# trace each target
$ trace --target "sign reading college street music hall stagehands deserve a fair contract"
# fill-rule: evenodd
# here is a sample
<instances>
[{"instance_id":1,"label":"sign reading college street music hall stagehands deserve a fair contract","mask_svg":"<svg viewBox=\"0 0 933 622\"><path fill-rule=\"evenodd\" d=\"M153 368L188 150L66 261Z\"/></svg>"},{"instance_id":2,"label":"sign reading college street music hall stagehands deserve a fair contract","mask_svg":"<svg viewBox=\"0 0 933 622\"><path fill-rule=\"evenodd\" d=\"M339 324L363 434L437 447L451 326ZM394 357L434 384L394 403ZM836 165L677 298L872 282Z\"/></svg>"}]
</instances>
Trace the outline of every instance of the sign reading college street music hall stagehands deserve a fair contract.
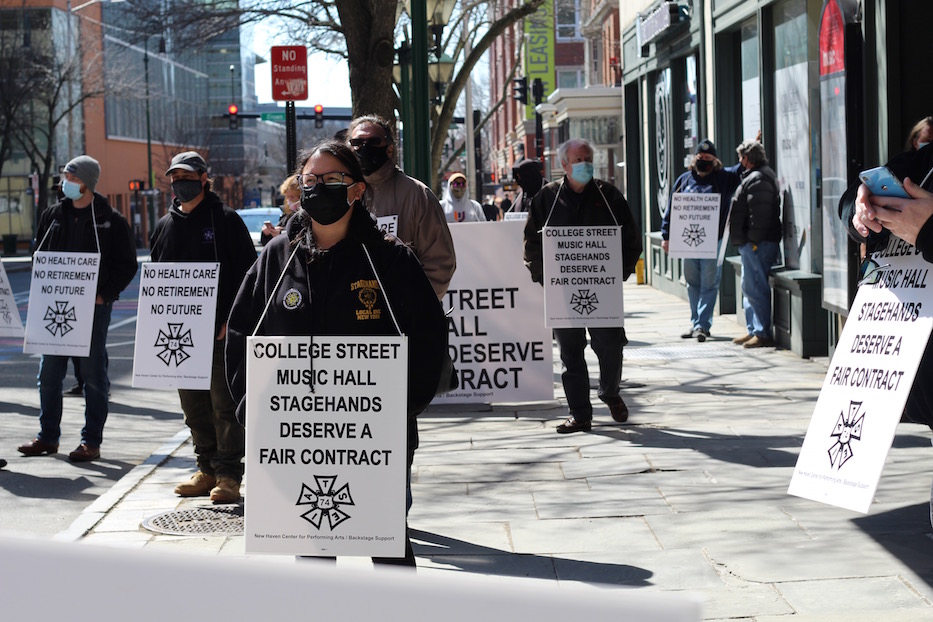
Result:
<instances>
[{"instance_id":1,"label":"sign reading college street music hall stagehands deserve a fair contract","mask_svg":"<svg viewBox=\"0 0 933 622\"><path fill-rule=\"evenodd\" d=\"M83 357L89 356L100 263L100 253L85 253L38 251L33 254L33 265L23 351L28 354L40 354Z\"/></svg>"},{"instance_id":2,"label":"sign reading college street music hall stagehands deserve a fair contract","mask_svg":"<svg viewBox=\"0 0 933 622\"><path fill-rule=\"evenodd\" d=\"M215 319L219 268L218 262L150 262L141 264L141 274L132 383L134 387L165 389L173 388L200 390L210 390L213 354L216 341Z\"/></svg>"},{"instance_id":3,"label":"sign reading college street music hall stagehands deserve a fair contract","mask_svg":"<svg viewBox=\"0 0 933 622\"><path fill-rule=\"evenodd\" d=\"M931 264L924 261L914 247L892 235L888 247L871 255L872 265L859 288L825 378L788 490L790 494L861 512L868 511L880 479L885 460L933 327L933 277L930 273Z\"/></svg>"},{"instance_id":4,"label":"sign reading college street music hall stagehands deserve a fair contract","mask_svg":"<svg viewBox=\"0 0 933 622\"><path fill-rule=\"evenodd\" d=\"M247 339L246 470L249 475L250 497L245 510L245 546L247 552L318 556L360 556L403 557L406 543L407 411L408 344L405 337L305 336L297 337L251 337Z\"/></svg>"},{"instance_id":5,"label":"sign reading college street music hall stagehands deserve a fair contract","mask_svg":"<svg viewBox=\"0 0 933 622\"><path fill-rule=\"evenodd\" d=\"M491 403L554 400L552 332L546 327L542 316L543 292L539 284L532 281L522 259L523 221L451 223L450 229L459 265L441 302L448 319L449 352L459 377L459 388L435 398L433 403Z\"/></svg>"},{"instance_id":6,"label":"sign reading college street music hall stagehands deserve a fair contract","mask_svg":"<svg viewBox=\"0 0 933 622\"><path fill-rule=\"evenodd\" d=\"M621 226L547 226L542 229L542 241L545 314L545 324L550 328L590 327L620 327L624 325L623 293L623 267Z\"/></svg>"}]
</instances>

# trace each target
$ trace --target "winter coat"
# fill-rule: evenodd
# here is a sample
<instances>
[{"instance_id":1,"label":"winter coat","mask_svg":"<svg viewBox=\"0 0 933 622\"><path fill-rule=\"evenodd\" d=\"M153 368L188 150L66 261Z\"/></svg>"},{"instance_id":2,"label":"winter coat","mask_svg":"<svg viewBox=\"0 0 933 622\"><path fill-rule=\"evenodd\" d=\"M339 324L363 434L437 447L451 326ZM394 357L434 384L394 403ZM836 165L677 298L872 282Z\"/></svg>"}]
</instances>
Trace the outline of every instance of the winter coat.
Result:
<instances>
[{"instance_id":1,"label":"winter coat","mask_svg":"<svg viewBox=\"0 0 933 622\"><path fill-rule=\"evenodd\" d=\"M454 246L444 214L436 197L423 183L406 175L390 160L371 175L365 177L367 187L365 197L366 204L377 217L398 215L397 237L405 243L411 245L439 299L445 294L456 267Z\"/></svg>"},{"instance_id":2,"label":"winter coat","mask_svg":"<svg viewBox=\"0 0 933 622\"><path fill-rule=\"evenodd\" d=\"M745 172L733 198L730 221L730 237L733 244L737 246L749 243L756 244L763 241L781 242L782 232L779 192L775 173L766 163Z\"/></svg>"},{"instance_id":3,"label":"winter coat","mask_svg":"<svg viewBox=\"0 0 933 622\"><path fill-rule=\"evenodd\" d=\"M37 251L100 252L101 256L97 286L97 294L106 302L113 302L134 278L138 267L135 245L129 223L120 213L110 207L106 198L95 192L91 208L75 209L72 200L67 198L45 210L40 217L33 246ZM82 231L70 231L76 222Z\"/></svg>"},{"instance_id":4,"label":"winter coat","mask_svg":"<svg viewBox=\"0 0 933 622\"><path fill-rule=\"evenodd\" d=\"M447 347L447 322L438 299L412 251L394 237L382 234L365 208L356 206L347 237L326 251L310 248L306 242L302 211L289 221L285 232L274 238L263 250L243 281L229 316L226 349L227 380L237 405L237 415L242 423L245 417L246 371L246 339L256 331L257 335L365 336L398 335L388 304L394 313L400 329L408 338L408 413L411 418L423 409L434 397ZM376 274L363 249L364 244L372 258ZM259 320L271 296L271 302L263 321ZM290 262L296 243L299 247Z\"/></svg>"},{"instance_id":5,"label":"winter coat","mask_svg":"<svg viewBox=\"0 0 933 622\"><path fill-rule=\"evenodd\" d=\"M720 206L718 237L722 237L728 217L728 209L734 193L740 182L740 173L743 169L740 163L733 166L712 171L705 176L701 177L692 169L685 172L674 183L672 193L662 220L661 231L663 240L669 240L671 208L674 193L718 193L721 197Z\"/></svg>"},{"instance_id":6,"label":"winter coat","mask_svg":"<svg viewBox=\"0 0 933 622\"><path fill-rule=\"evenodd\" d=\"M219 331L225 322L242 279L256 259L256 251L247 227L236 212L224 204L214 192L207 191L203 200L189 213L183 213L177 204L172 206L168 213L159 220L150 237L151 258L156 262L219 262L220 266L215 324L215 332Z\"/></svg>"},{"instance_id":7,"label":"winter coat","mask_svg":"<svg viewBox=\"0 0 933 622\"><path fill-rule=\"evenodd\" d=\"M593 226L622 225L623 281L632 274L642 251L641 235L625 198L616 187L602 180L592 179L584 188L582 194L574 193L566 183L566 177L560 181L547 184L535 196L524 230L524 263L529 270L533 281L543 284L542 230L544 226Z\"/></svg>"}]
</instances>

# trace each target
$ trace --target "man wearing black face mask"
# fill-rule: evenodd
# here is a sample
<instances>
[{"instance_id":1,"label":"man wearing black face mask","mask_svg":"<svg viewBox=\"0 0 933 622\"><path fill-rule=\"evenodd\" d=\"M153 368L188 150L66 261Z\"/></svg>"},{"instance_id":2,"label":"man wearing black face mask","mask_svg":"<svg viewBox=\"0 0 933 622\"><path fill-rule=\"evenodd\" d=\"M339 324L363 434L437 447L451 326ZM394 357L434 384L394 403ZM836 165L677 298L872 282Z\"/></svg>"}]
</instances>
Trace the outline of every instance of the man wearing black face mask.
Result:
<instances>
[{"instance_id":1,"label":"man wearing black face mask","mask_svg":"<svg viewBox=\"0 0 933 622\"><path fill-rule=\"evenodd\" d=\"M445 216L438 200L431 190L421 182L406 175L394 163L395 148L393 136L388 122L376 114L355 118L349 126L348 141L360 164L367 185L365 203L379 220L380 227L411 245L439 299L444 297L456 267L454 247Z\"/></svg>"},{"instance_id":2,"label":"man wearing black face mask","mask_svg":"<svg viewBox=\"0 0 933 622\"><path fill-rule=\"evenodd\" d=\"M530 212L532 201L543 185L543 177L541 173L541 165L539 161L535 159L524 159L515 165L512 170L512 176L516 183L521 187L521 191L512 205L510 211L517 212Z\"/></svg>"},{"instance_id":3,"label":"man wearing black face mask","mask_svg":"<svg viewBox=\"0 0 933 622\"><path fill-rule=\"evenodd\" d=\"M661 222L662 249L668 253L672 199L674 193L711 193L720 195L720 204L718 237L721 245L731 199L741 180L742 167L741 163L725 168L717 156L715 145L709 139L700 142L688 170L675 181L667 209ZM691 328L681 335L682 339L695 338L702 343L709 337L713 314L721 277L721 266L717 259L683 259L683 270L691 313Z\"/></svg>"},{"instance_id":4,"label":"man wearing black face mask","mask_svg":"<svg viewBox=\"0 0 933 622\"><path fill-rule=\"evenodd\" d=\"M155 226L150 241L152 262L218 262L220 267L210 390L178 389L179 396L186 423L191 431L199 470L188 481L177 486L174 491L181 496L209 496L216 503L234 503L240 500L240 485L243 474L242 459L245 453L245 433L235 416L235 406L226 383L224 368L224 342L226 334L226 321L241 281L256 259L256 254L248 229L235 211L222 203L221 199L211 191L206 162L198 153L191 151L177 154L165 174L171 177L175 200L169 212Z\"/></svg>"}]
</instances>

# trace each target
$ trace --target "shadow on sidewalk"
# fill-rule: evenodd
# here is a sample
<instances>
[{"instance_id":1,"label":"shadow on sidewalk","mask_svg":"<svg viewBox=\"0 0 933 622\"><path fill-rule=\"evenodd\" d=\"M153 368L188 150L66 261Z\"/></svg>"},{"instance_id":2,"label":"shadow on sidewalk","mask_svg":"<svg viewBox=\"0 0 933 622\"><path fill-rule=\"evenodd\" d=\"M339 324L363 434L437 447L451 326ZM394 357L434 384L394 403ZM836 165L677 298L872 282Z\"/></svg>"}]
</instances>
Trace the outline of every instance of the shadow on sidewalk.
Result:
<instances>
[{"instance_id":1,"label":"shadow on sidewalk","mask_svg":"<svg viewBox=\"0 0 933 622\"><path fill-rule=\"evenodd\" d=\"M430 559L435 564L454 567L462 571L490 576L497 576L583 582L598 585L641 587L651 585L649 580L653 573L649 570L634 566L568 559L549 555L517 554L471 543L433 533L410 528L409 532L417 557Z\"/></svg>"},{"instance_id":2,"label":"shadow on sidewalk","mask_svg":"<svg viewBox=\"0 0 933 622\"><path fill-rule=\"evenodd\" d=\"M930 507L927 502L853 519L853 523L914 572L929 585L933 588L933 567L930 562L933 557L933 539L931 539Z\"/></svg>"}]
</instances>

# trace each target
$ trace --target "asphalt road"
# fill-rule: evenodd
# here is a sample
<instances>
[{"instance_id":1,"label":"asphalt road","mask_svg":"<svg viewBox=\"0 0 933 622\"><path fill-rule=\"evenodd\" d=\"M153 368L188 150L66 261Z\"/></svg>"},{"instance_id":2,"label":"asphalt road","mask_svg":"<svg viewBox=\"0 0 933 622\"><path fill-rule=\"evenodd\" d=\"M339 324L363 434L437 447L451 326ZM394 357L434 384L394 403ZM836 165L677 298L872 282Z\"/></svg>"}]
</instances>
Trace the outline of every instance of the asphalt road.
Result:
<instances>
[{"instance_id":1,"label":"asphalt road","mask_svg":"<svg viewBox=\"0 0 933 622\"><path fill-rule=\"evenodd\" d=\"M33 438L38 431L39 397L37 387L39 356L22 354L22 339L0 339L0 456L10 463L0 473L0 535L47 538L67 529L83 510L165 442L185 427L175 390L135 389L131 387L139 273L114 306L108 338L110 364L111 396L109 418L105 428L101 459L92 463L74 464L68 461L67 454L79 444L84 410L84 398L65 398L60 453L50 457L23 457L15 450L18 445ZM31 273L5 264L22 319L25 325ZM75 382L70 367L65 381L66 390Z\"/></svg>"}]
</instances>

